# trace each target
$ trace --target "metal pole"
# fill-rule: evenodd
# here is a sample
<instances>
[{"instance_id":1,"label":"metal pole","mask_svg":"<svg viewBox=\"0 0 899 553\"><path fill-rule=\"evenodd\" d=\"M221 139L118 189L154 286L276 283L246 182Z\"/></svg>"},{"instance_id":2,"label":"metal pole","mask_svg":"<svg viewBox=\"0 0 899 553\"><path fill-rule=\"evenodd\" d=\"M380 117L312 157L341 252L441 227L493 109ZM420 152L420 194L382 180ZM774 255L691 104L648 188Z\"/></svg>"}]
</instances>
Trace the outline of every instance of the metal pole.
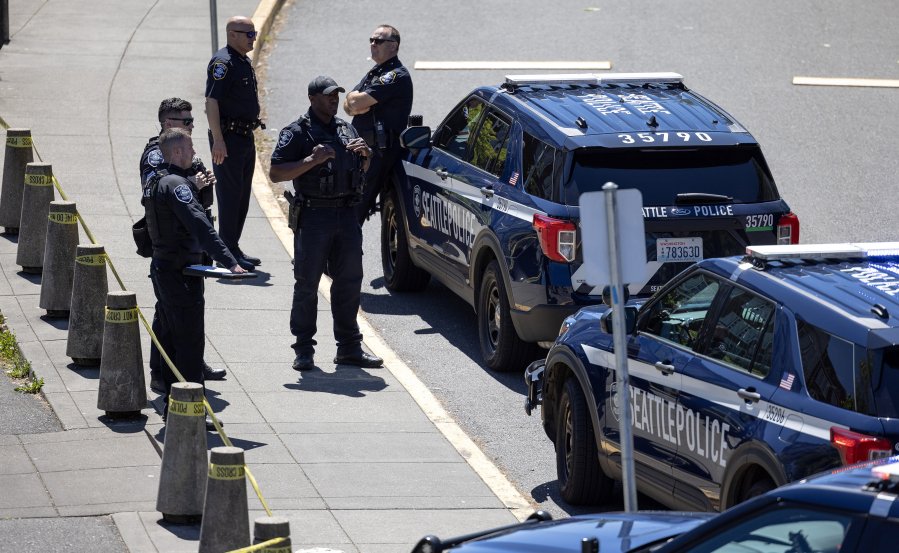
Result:
<instances>
[{"instance_id":1,"label":"metal pole","mask_svg":"<svg viewBox=\"0 0 899 553\"><path fill-rule=\"evenodd\" d=\"M0 47L9 43L10 35L9 6L9 0L0 0Z\"/></svg>"},{"instance_id":2,"label":"metal pole","mask_svg":"<svg viewBox=\"0 0 899 553\"><path fill-rule=\"evenodd\" d=\"M210 0L211 35L212 52L213 56L219 49L218 44L217 21L217 0Z\"/></svg>"},{"instance_id":3,"label":"metal pole","mask_svg":"<svg viewBox=\"0 0 899 553\"><path fill-rule=\"evenodd\" d=\"M602 186L606 196L606 203L609 245L612 307L613 337L617 378L617 392L621 398L621 424L619 433L621 452L624 502L625 512L637 512L637 501L634 466L634 451L631 421L632 414L630 409L629 380L627 361L626 331L623 284L621 274L621 267L618 235L617 208L617 192L618 186L610 182Z\"/></svg>"}]
</instances>

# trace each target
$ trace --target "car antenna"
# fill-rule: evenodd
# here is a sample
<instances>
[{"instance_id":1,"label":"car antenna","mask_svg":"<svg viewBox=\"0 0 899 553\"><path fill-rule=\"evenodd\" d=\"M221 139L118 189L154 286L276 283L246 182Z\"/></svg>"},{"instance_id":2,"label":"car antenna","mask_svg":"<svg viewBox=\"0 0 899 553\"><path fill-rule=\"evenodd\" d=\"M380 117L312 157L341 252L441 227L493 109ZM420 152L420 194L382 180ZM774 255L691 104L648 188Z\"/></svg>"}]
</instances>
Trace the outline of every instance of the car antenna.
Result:
<instances>
[{"instance_id":1,"label":"car antenna","mask_svg":"<svg viewBox=\"0 0 899 553\"><path fill-rule=\"evenodd\" d=\"M659 125L654 115L652 115L649 120L646 124L650 127L658 127Z\"/></svg>"}]
</instances>

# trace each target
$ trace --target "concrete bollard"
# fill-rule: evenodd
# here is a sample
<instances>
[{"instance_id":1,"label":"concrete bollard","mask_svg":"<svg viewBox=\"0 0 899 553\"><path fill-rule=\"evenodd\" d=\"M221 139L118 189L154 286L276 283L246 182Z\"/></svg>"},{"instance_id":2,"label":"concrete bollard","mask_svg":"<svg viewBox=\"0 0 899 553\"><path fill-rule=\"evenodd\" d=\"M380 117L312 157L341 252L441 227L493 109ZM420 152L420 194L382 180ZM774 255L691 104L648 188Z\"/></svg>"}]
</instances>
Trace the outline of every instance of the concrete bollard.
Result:
<instances>
[{"instance_id":1,"label":"concrete bollard","mask_svg":"<svg viewBox=\"0 0 899 553\"><path fill-rule=\"evenodd\" d=\"M97 407L112 418L133 418L139 416L141 409L147 408L147 396L140 338L139 318L137 310L136 293L127 291L115 291L107 294L107 298L99 381L99 386Z\"/></svg>"},{"instance_id":2,"label":"concrete bollard","mask_svg":"<svg viewBox=\"0 0 899 553\"><path fill-rule=\"evenodd\" d=\"M4 234L18 234L19 232L26 165L33 161L31 131L27 129L17 129L9 128L7 133L5 154L2 181L2 188L0 188L0 226L4 227Z\"/></svg>"},{"instance_id":3,"label":"concrete bollard","mask_svg":"<svg viewBox=\"0 0 899 553\"><path fill-rule=\"evenodd\" d=\"M254 520L254 538L253 545L257 545L276 538L286 538L286 540L274 545L268 546L262 549L258 550L258 553L292 553L292 548L290 537L289 522L287 518L281 517L261 517Z\"/></svg>"},{"instance_id":4,"label":"concrete bollard","mask_svg":"<svg viewBox=\"0 0 899 553\"><path fill-rule=\"evenodd\" d=\"M23 196L16 264L22 267L23 272L41 274L43 266L47 229L49 220L50 203L54 200L54 188L52 180L52 165L47 163L28 163L26 167Z\"/></svg>"},{"instance_id":5,"label":"concrete bollard","mask_svg":"<svg viewBox=\"0 0 899 553\"><path fill-rule=\"evenodd\" d=\"M202 519L207 475L207 439L203 401L204 387L199 383L179 382L172 385L165 431L165 439L156 508L166 521L177 524L194 524Z\"/></svg>"},{"instance_id":6,"label":"concrete bollard","mask_svg":"<svg viewBox=\"0 0 899 553\"><path fill-rule=\"evenodd\" d=\"M45 269L42 280L39 306L47 311L49 317L68 318L70 314L75 266L74 260L78 241L77 212L75 202L54 201L50 203L49 223L47 229L45 253L43 265Z\"/></svg>"},{"instance_id":7,"label":"concrete bollard","mask_svg":"<svg viewBox=\"0 0 899 553\"><path fill-rule=\"evenodd\" d=\"M75 252L75 259L66 356L72 358L75 364L89 366L100 365L102 352L106 299L108 288L104 245L77 245Z\"/></svg>"},{"instance_id":8,"label":"concrete bollard","mask_svg":"<svg viewBox=\"0 0 899 553\"><path fill-rule=\"evenodd\" d=\"M215 447L211 451L198 553L220 553L250 546L247 491L244 454L244 450L236 447Z\"/></svg>"}]
</instances>

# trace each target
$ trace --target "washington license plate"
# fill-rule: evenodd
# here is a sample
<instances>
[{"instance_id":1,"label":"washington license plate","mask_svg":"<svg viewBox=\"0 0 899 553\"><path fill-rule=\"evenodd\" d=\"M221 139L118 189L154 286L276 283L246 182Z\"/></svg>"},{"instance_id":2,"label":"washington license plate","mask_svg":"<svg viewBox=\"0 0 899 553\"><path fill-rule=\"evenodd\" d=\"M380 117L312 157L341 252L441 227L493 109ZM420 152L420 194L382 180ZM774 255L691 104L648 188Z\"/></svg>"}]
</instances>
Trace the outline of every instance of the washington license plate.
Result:
<instances>
[{"instance_id":1,"label":"washington license plate","mask_svg":"<svg viewBox=\"0 0 899 553\"><path fill-rule=\"evenodd\" d=\"M657 241L657 261L662 262L694 262L703 260L703 243L702 238L659 238Z\"/></svg>"}]
</instances>

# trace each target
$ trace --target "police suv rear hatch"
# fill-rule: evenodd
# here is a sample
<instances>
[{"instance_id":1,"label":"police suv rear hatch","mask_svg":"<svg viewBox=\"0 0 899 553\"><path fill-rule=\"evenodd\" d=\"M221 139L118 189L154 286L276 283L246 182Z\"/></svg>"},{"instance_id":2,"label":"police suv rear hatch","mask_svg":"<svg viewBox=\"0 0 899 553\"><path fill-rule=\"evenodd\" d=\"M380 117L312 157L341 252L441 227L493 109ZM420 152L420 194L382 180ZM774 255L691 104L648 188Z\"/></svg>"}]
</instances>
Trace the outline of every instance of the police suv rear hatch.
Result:
<instances>
[{"instance_id":1,"label":"police suv rear hatch","mask_svg":"<svg viewBox=\"0 0 899 553\"><path fill-rule=\"evenodd\" d=\"M643 195L648 278L645 282L629 283L630 293L644 295L653 293L692 263L707 258L742 255L747 245L777 244L779 235L782 241L798 240L798 220L792 236L779 229L789 217L789 208L780 197L759 147L755 144L724 146L645 148L591 148L576 150L570 154L562 194L575 221L582 216L578 207L580 194L599 190L607 182L613 182L621 188L638 188ZM593 296L602 292L585 285L579 249L577 261L571 265L572 283L576 293Z\"/></svg>"}]
</instances>

